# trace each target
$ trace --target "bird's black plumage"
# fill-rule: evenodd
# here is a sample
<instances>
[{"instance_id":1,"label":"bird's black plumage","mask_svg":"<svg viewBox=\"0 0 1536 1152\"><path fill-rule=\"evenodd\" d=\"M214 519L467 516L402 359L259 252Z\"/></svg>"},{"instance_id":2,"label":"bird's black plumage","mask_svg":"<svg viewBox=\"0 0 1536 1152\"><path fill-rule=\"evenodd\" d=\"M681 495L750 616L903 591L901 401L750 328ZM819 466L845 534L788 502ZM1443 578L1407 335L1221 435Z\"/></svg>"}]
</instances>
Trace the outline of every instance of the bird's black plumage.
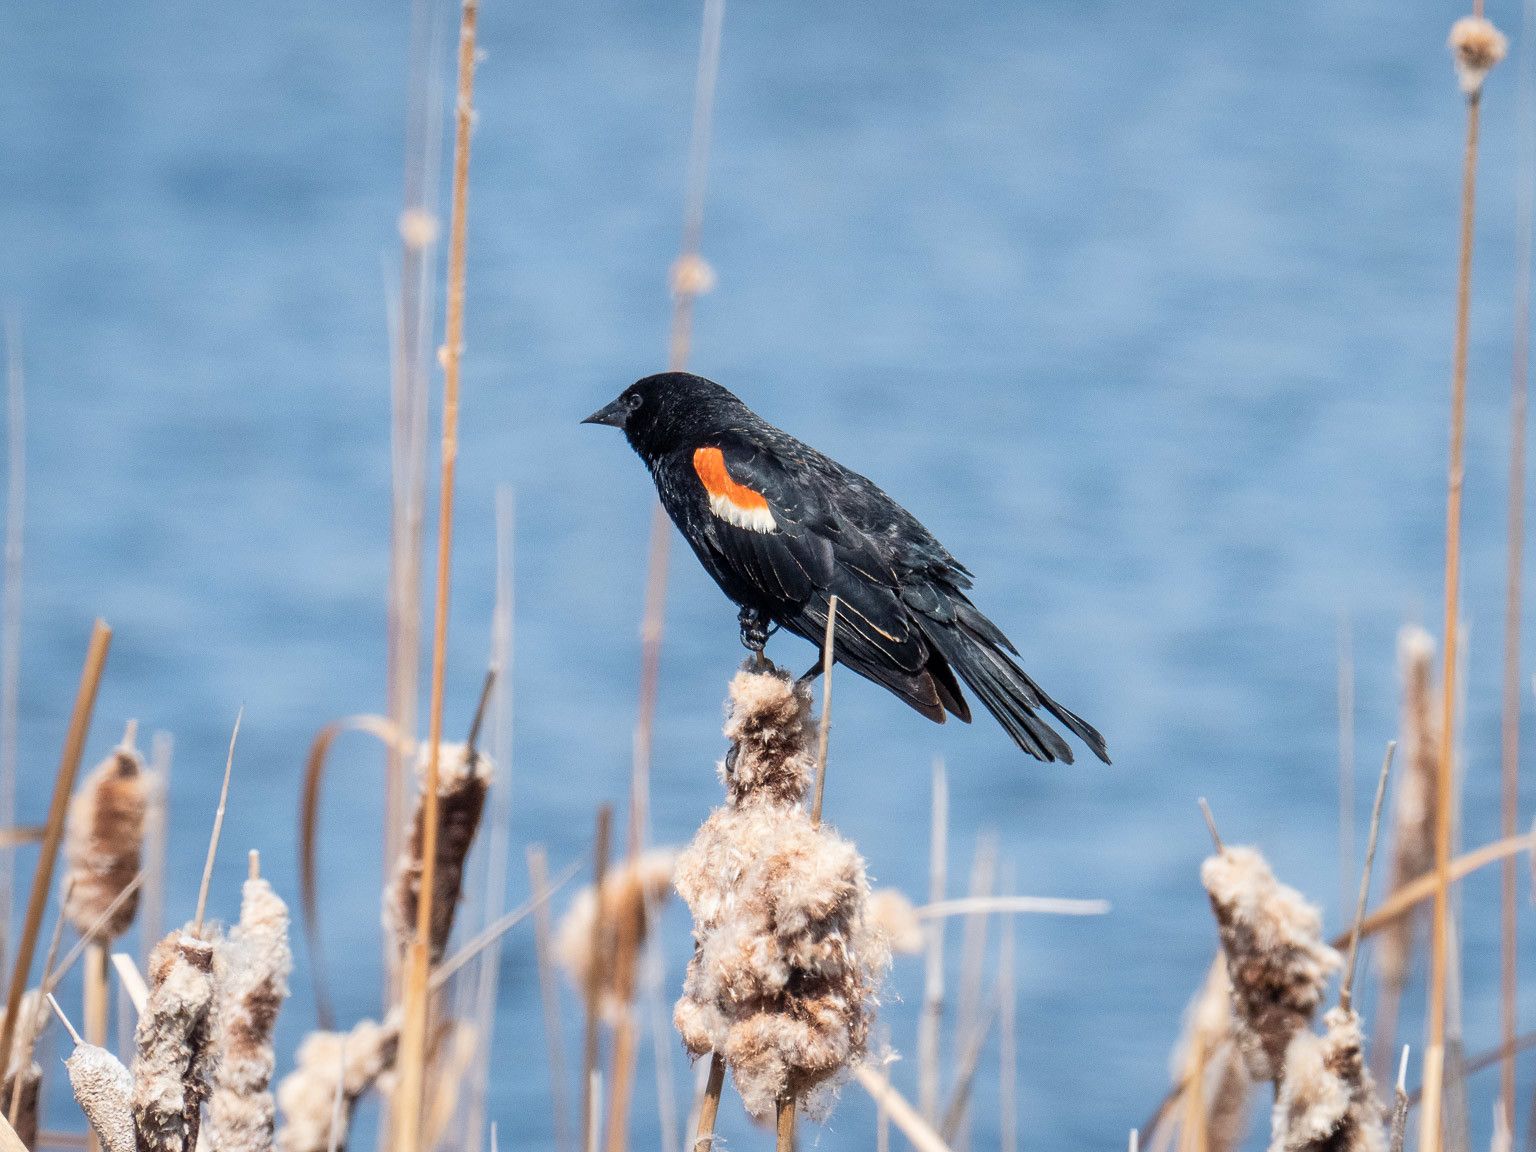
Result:
<instances>
[{"instance_id":1,"label":"bird's black plumage","mask_svg":"<svg viewBox=\"0 0 1536 1152\"><path fill-rule=\"evenodd\" d=\"M947 713L971 720L960 682L968 685L1024 752L1046 761L1074 759L1066 741L1038 714L1044 710L1081 739L1096 756L1108 763L1105 741L1092 726L1053 700L1017 665L1014 645L968 598L972 575L909 513L870 481L759 418L727 389L688 373L666 373L643 378L586 421L619 427L649 468L666 510L711 576L743 610L744 634L751 614L821 645L832 595L838 596L834 660L883 686L929 718L942 723Z\"/></svg>"}]
</instances>

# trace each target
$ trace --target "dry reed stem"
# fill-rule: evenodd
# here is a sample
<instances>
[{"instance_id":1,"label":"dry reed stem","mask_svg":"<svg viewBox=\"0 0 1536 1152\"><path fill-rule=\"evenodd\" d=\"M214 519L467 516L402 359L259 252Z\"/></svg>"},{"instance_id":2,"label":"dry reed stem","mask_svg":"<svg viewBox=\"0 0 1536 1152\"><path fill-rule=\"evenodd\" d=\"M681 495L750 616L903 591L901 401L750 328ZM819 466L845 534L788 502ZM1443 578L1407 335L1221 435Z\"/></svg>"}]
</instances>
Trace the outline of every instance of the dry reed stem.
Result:
<instances>
[{"instance_id":1,"label":"dry reed stem","mask_svg":"<svg viewBox=\"0 0 1536 1152\"><path fill-rule=\"evenodd\" d=\"M0 1115L0 1152L28 1152L28 1148L4 1117Z\"/></svg>"},{"instance_id":2,"label":"dry reed stem","mask_svg":"<svg viewBox=\"0 0 1536 1152\"><path fill-rule=\"evenodd\" d=\"M919 1060L919 1107L925 1122L931 1126L938 1121L940 1044L944 997L944 920L936 917L927 931L924 989L917 1044ZM936 759L932 772L930 855L930 907L942 905L946 892L948 813L947 779L943 762Z\"/></svg>"},{"instance_id":3,"label":"dry reed stem","mask_svg":"<svg viewBox=\"0 0 1536 1152\"><path fill-rule=\"evenodd\" d=\"M397 1152L416 1152L420 1148L422 1097L425 1082L431 939L437 884L439 817L439 758L441 753L459 406L460 368L463 342L467 240L467 197L472 123L478 0L462 0L460 27L445 340L441 353L444 381L441 475L427 766L423 812L423 869L415 935L408 954L402 1003L403 1019L399 1060L400 1083L394 1103L394 1136Z\"/></svg>"},{"instance_id":4,"label":"dry reed stem","mask_svg":"<svg viewBox=\"0 0 1536 1152\"><path fill-rule=\"evenodd\" d=\"M583 1133L582 1148L593 1149L599 1135L595 1120L597 1103L594 1091L594 1078L598 1074L599 1048L598 1026L600 1017L601 973L596 964L589 967L583 990L584 1016L582 1081L584 1094L582 1100ZM594 889L601 892L607 871L611 834L612 808L605 803L597 812L593 863ZM592 953L600 955L602 934L604 930L601 903L592 921Z\"/></svg>"},{"instance_id":5,"label":"dry reed stem","mask_svg":"<svg viewBox=\"0 0 1536 1152\"><path fill-rule=\"evenodd\" d=\"M1532 9L1528 0L1523 9L1516 133L1518 149L1513 343L1511 372L1509 481L1506 532L1506 573L1500 738L1501 781L1500 834L1508 838L1518 831L1519 781L1521 599L1525 540L1526 431L1528 400L1530 301L1533 255L1532 219L1536 214L1536 137L1533 133L1532 107L1536 102L1531 63ZM1517 869L1514 861L1507 861L1500 873L1500 994L1501 1036L1506 1047L1514 1041L1518 1025ZM1502 1062L1498 1114L1512 1143L1515 1128L1516 1070L1513 1054Z\"/></svg>"},{"instance_id":6,"label":"dry reed stem","mask_svg":"<svg viewBox=\"0 0 1536 1152\"><path fill-rule=\"evenodd\" d=\"M1455 717L1460 581L1460 555L1471 278L1482 79L1503 54L1502 36L1481 18L1481 0L1475 0L1478 8L1474 22L1459 21L1452 31L1451 41L1461 84L1467 95L1466 139L1464 152L1451 407L1451 422L1446 531L1444 643L1440 745L1436 798L1435 871L1437 883L1433 909L1428 1017L1429 1037L1424 1059L1425 1100L1420 1131L1420 1152L1434 1152L1441 1147L1441 1116L1447 1013L1450 877L1454 793L1453 738Z\"/></svg>"},{"instance_id":7,"label":"dry reed stem","mask_svg":"<svg viewBox=\"0 0 1536 1152\"><path fill-rule=\"evenodd\" d=\"M1018 896L999 896L982 898L958 898L925 905L913 909L913 914L920 920L981 914L1043 914L1069 916L1094 916L1107 914L1111 909L1110 903L1102 899L1086 899Z\"/></svg>"},{"instance_id":8,"label":"dry reed stem","mask_svg":"<svg viewBox=\"0 0 1536 1152\"><path fill-rule=\"evenodd\" d=\"M243 715L243 705L237 712L228 748L227 759L199 890L191 934L200 937L204 920L211 879L226 813L228 797L232 774L233 759Z\"/></svg>"},{"instance_id":9,"label":"dry reed stem","mask_svg":"<svg viewBox=\"0 0 1536 1152\"><path fill-rule=\"evenodd\" d=\"M1000 998L1001 1030L999 1048L999 1152L1017 1152L1018 1134L1016 1087L1017 1081L1017 999L1014 962L1015 944L1015 924L1011 919L1002 927L997 976Z\"/></svg>"},{"instance_id":10,"label":"dry reed stem","mask_svg":"<svg viewBox=\"0 0 1536 1152\"><path fill-rule=\"evenodd\" d=\"M975 1078L983 1051L994 1021L998 1015L998 996L993 993L971 1032L961 1037L962 1044L955 1071L955 1081L940 1130L946 1141L958 1149L968 1148L970 1138L969 1113Z\"/></svg>"},{"instance_id":11,"label":"dry reed stem","mask_svg":"<svg viewBox=\"0 0 1536 1152\"><path fill-rule=\"evenodd\" d=\"M1404 1045L1401 1055L1394 1097L1394 1102L1389 1125L1388 1152L1403 1152L1405 1142L1409 1100L1405 1088L1409 1051L1409 1047Z\"/></svg>"},{"instance_id":12,"label":"dry reed stem","mask_svg":"<svg viewBox=\"0 0 1536 1152\"><path fill-rule=\"evenodd\" d=\"M282 1152L326 1152L345 1148L350 1121L357 1102L396 1064L399 1028L394 1016L381 1023L363 1019L347 1033L320 1030L307 1035L297 1051L295 1069L281 1080L276 1095L283 1123L278 1133L276 1147ZM345 1106L338 1112L334 1101L339 1090Z\"/></svg>"},{"instance_id":13,"label":"dry reed stem","mask_svg":"<svg viewBox=\"0 0 1536 1152\"><path fill-rule=\"evenodd\" d=\"M15 820L20 669L20 657L25 499L25 381L19 320L9 313L5 319L7 359L7 448L8 464L5 503L3 599L0 603L0 826L9 827ZM15 855L12 844L0 845L0 924L10 925L15 881ZM0 941L0 974L5 971L4 941Z\"/></svg>"},{"instance_id":14,"label":"dry reed stem","mask_svg":"<svg viewBox=\"0 0 1536 1152\"><path fill-rule=\"evenodd\" d=\"M548 878L547 855L542 845L530 845L526 851L532 896L539 901L535 906L535 950L548 1056L547 1063L557 1152L575 1152L571 1140L565 1078L565 1067L558 987L552 959L551 930L548 896L551 892Z\"/></svg>"},{"instance_id":15,"label":"dry reed stem","mask_svg":"<svg viewBox=\"0 0 1536 1152\"><path fill-rule=\"evenodd\" d=\"M1347 903L1353 877L1354 852L1355 762L1355 672L1351 621L1347 613L1341 612L1339 620L1337 658L1338 768L1339 824L1338 828L1339 890L1342 907Z\"/></svg>"},{"instance_id":16,"label":"dry reed stem","mask_svg":"<svg viewBox=\"0 0 1536 1152\"><path fill-rule=\"evenodd\" d=\"M113 966L118 975L122 990L128 997L137 1014L142 1014L146 1007L148 998L148 987L130 955L126 953L114 953L111 958Z\"/></svg>"},{"instance_id":17,"label":"dry reed stem","mask_svg":"<svg viewBox=\"0 0 1536 1152\"><path fill-rule=\"evenodd\" d=\"M817 771L812 812L812 826L819 826L822 818L831 720L832 694L832 669L835 651L834 646L839 598L834 594L829 599L826 624L822 648L822 682L823 694L822 711L818 732Z\"/></svg>"},{"instance_id":18,"label":"dry reed stem","mask_svg":"<svg viewBox=\"0 0 1536 1152\"><path fill-rule=\"evenodd\" d=\"M144 861L145 879L138 912L141 963L147 966L149 949L164 935L165 882L168 828L168 797L174 748L173 740L168 733L156 732L151 745L151 787L146 811Z\"/></svg>"},{"instance_id":19,"label":"dry reed stem","mask_svg":"<svg viewBox=\"0 0 1536 1152\"><path fill-rule=\"evenodd\" d=\"M723 1089L726 1066L724 1056L716 1052L711 1054L705 1087L698 1109L698 1118L691 1152L710 1152L714 1145L714 1131Z\"/></svg>"},{"instance_id":20,"label":"dry reed stem","mask_svg":"<svg viewBox=\"0 0 1536 1152\"><path fill-rule=\"evenodd\" d=\"M1247 1127L1249 1097L1252 1085L1243 1055L1234 1038L1231 985L1224 965L1218 963L1209 969L1204 985L1186 1012L1184 1034L1175 1055L1177 1078L1195 1089L1184 1098L1185 1114L1179 1131L1186 1145L1191 1141L1202 1142L1212 1152L1234 1152L1240 1146ZM1160 1133L1161 1115L1146 1127L1155 1137Z\"/></svg>"},{"instance_id":21,"label":"dry reed stem","mask_svg":"<svg viewBox=\"0 0 1536 1152\"><path fill-rule=\"evenodd\" d=\"M34 1143L38 1129L42 1070L32 1057L36 1038L45 1022L46 1008L44 1001L46 993L30 989L24 996L20 1010L21 1018L12 1046L0 1072L0 1099L9 1103L6 1112L11 1125L26 1145Z\"/></svg>"},{"instance_id":22,"label":"dry reed stem","mask_svg":"<svg viewBox=\"0 0 1536 1152\"><path fill-rule=\"evenodd\" d=\"M77 931L85 934L140 870L146 812L151 784L129 732L122 743L88 775L71 801L66 817L66 915ZM104 950L100 967L105 969L104 948L129 928L137 910L137 899L122 903L113 917L97 926L95 940ZM100 1045L101 1039L87 1030L87 1039Z\"/></svg>"},{"instance_id":23,"label":"dry reed stem","mask_svg":"<svg viewBox=\"0 0 1536 1152\"><path fill-rule=\"evenodd\" d=\"M104 1049L107 1042L109 1005L108 988L108 950L104 945L93 942L87 948L83 972L83 1023L88 1044ZM99 1152L99 1140L93 1128L88 1134L88 1152Z\"/></svg>"},{"instance_id":24,"label":"dry reed stem","mask_svg":"<svg viewBox=\"0 0 1536 1152\"><path fill-rule=\"evenodd\" d=\"M776 1102L776 1152L794 1152L795 1146L796 1119L797 1111L794 1096L780 1097Z\"/></svg>"},{"instance_id":25,"label":"dry reed stem","mask_svg":"<svg viewBox=\"0 0 1536 1152\"><path fill-rule=\"evenodd\" d=\"M211 1144L219 1152L264 1152L272 1146L275 1127L275 1100L269 1088L275 1065L272 1037L277 1015L287 997L292 958L288 940L289 910L265 879L256 874L256 854L252 852L251 875L243 885L240 919L219 952L219 983L218 1038L221 1059L215 1074L209 1112Z\"/></svg>"},{"instance_id":26,"label":"dry reed stem","mask_svg":"<svg viewBox=\"0 0 1536 1152\"><path fill-rule=\"evenodd\" d=\"M0 1028L0 1052L9 1052L14 1038L20 1003L35 950L47 897L63 832L68 802L80 764L112 633L104 621L97 619L94 624L56 778L41 855L35 872L20 944L11 974L4 1021Z\"/></svg>"},{"instance_id":27,"label":"dry reed stem","mask_svg":"<svg viewBox=\"0 0 1536 1152\"><path fill-rule=\"evenodd\" d=\"M133 1066L133 1108L140 1152L186 1152L196 1146L201 1106L209 1091L208 1076L216 1053L214 1044L216 979L214 972L215 942L195 936L190 925L187 930L168 935L152 952L149 975L150 997L136 1031L137 1054Z\"/></svg>"},{"instance_id":28,"label":"dry reed stem","mask_svg":"<svg viewBox=\"0 0 1536 1152\"><path fill-rule=\"evenodd\" d=\"M543 890L517 908L505 913L494 921L433 970L429 983L430 990L434 993L442 992L449 979L516 925L545 906L551 897L563 887L578 871L580 865L573 863L565 869Z\"/></svg>"},{"instance_id":29,"label":"dry reed stem","mask_svg":"<svg viewBox=\"0 0 1536 1152\"><path fill-rule=\"evenodd\" d=\"M1366 855L1360 882L1347 959L1340 995L1340 1007L1347 1011L1352 1010L1352 993L1357 967L1359 944L1379 835L1381 810L1396 746L1395 742L1388 741L1374 799L1368 833Z\"/></svg>"},{"instance_id":30,"label":"dry reed stem","mask_svg":"<svg viewBox=\"0 0 1536 1152\"><path fill-rule=\"evenodd\" d=\"M392 757L404 756L411 743L400 728L385 716L355 715L331 722L316 734L306 758L299 822L299 891L302 922L308 946L317 1020L322 1029L334 1028L334 1017L324 959L322 938L319 930L318 845L321 789L331 749L337 738L345 732L356 731L372 736L389 749ZM391 967L398 963L399 951L394 942L386 938L385 945ZM404 818L393 839L396 843L404 836ZM398 850L386 860L398 860Z\"/></svg>"},{"instance_id":31,"label":"dry reed stem","mask_svg":"<svg viewBox=\"0 0 1536 1152\"><path fill-rule=\"evenodd\" d=\"M907 1138L917 1152L952 1152L938 1133L920 1114L890 1083L887 1077L865 1062L853 1067L852 1076L878 1104Z\"/></svg>"}]
</instances>

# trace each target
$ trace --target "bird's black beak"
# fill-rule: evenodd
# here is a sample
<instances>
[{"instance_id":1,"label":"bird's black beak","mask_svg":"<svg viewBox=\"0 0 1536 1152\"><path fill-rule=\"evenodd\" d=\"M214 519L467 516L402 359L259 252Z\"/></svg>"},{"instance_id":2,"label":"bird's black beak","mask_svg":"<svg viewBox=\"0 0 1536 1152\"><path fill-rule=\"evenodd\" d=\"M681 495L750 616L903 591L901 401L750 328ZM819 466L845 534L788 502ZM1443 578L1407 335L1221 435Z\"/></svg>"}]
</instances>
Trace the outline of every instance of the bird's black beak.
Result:
<instances>
[{"instance_id":1,"label":"bird's black beak","mask_svg":"<svg viewBox=\"0 0 1536 1152\"><path fill-rule=\"evenodd\" d=\"M621 397L601 408L583 420L582 424L593 424L604 425L623 429L630 410Z\"/></svg>"}]
</instances>

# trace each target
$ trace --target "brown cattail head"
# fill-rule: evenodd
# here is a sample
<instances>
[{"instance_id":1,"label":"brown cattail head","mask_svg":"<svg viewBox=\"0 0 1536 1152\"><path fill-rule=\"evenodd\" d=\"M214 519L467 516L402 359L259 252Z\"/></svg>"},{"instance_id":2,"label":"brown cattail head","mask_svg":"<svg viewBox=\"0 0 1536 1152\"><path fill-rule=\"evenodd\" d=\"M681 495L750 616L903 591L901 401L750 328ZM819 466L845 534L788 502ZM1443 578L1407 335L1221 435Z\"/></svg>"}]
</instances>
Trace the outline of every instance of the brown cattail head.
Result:
<instances>
[{"instance_id":1,"label":"brown cattail head","mask_svg":"<svg viewBox=\"0 0 1536 1152\"><path fill-rule=\"evenodd\" d=\"M1452 53L1459 83L1464 93L1470 96L1479 94L1489 72L1505 57L1508 47L1507 38L1488 20L1481 17L1467 16L1456 21L1452 28L1448 43Z\"/></svg>"},{"instance_id":2,"label":"brown cattail head","mask_svg":"<svg viewBox=\"0 0 1536 1152\"><path fill-rule=\"evenodd\" d=\"M288 908L264 878L254 877L244 882L240 920L219 952L219 1059L209 1111L211 1144L221 1152L266 1152L272 1147L276 1108L269 1087L275 1065L272 1038L276 1017L287 995L292 959L288 941Z\"/></svg>"},{"instance_id":3,"label":"brown cattail head","mask_svg":"<svg viewBox=\"0 0 1536 1152\"><path fill-rule=\"evenodd\" d=\"M127 741L102 761L86 778L70 802L67 818L66 838L67 870L64 876L65 914L79 933L87 934L139 872L147 806L153 783L137 750ZM129 896L97 930L96 943L107 944L127 930L137 913L138 893Z\"/></svg>"},{"instance_id":4,"label":"brown cattail head","mask_svg":"<svg viewBox=\"0 0 1536 1152\"><path fill-rule=\"evenodd\" d=\"M923 951L926 939L916 907L900 889L886 887L872 891L866 904L865 915L872 929L883 934L892 953L918 954Z\"/></svg>"},{"instance_id":5,"label":"brown cattail head","mask_svg":"<svg viewBox=\"0 0 1536 1152\"><path fill-rule=\"evenodd\" d=\"M602 887L602 932L594 932L598 903L596 891L591 885L579 892L561 921L554 940L553 953L575 989L584 993L593 964L597 964L601 993L600 1010L611 1023L621 1018L633 987L619 970L618 953L623 924L632 934L629 938L636 952L643 943L649 927L651 911L671 894L677 851L666 847L646 851L633 863L627 861L609 870Z\"/></svg>"},{"instance_id":6,"label":"brown cattail head","mask_svg":"<svg viewBox=\"0 0 1536 1152\"><path fill-rule=\"evenodd\" d=\"M183 1152L196 1146L201 1106L208 1094L210 1073L216 1056L213 1034L215 1019L215 941L195 935L190 928L169 934L156 945L149 959L149 996L136 1031L137 1054L133 1066L133 1108L140 1152Z\"/></svg>"},{"instance_id":7,"label":"brown cattail head","mask_svg":"<svg viewBox=\"0 0 1536 1152\"><path fill-rule=\"evenodd\" d=\"M1271 1152L1386 1152L1387 1144L1383 1110L1363 1058L1363 1039L1359 1018L1351 1011L1336 1007L1325 1015L1325 1034L1319 1037L1306 1028L1295 1034L1288 1049L1274 1111Z\"/></svg>"},{"instance_id":8,"label":"brown cattail head","mask_svg":"<svg viewBox=\"0 0 1536 1152\"><path fill-rule=\"evenodd\" d=\"M878 985L890 958L886 940L865 913L869 891L863 863L853 845L825 827L814 827L802 804L814 763L809 691L769 665L768 671L742 671L730 684L731 710L725 732L733 743L722 770L727 792L727 806L713 811L677 864L676 885L694 917L695 951L673 1019L688 1049L697 1056L713 1051L724 1056L750 1114L769 1117L779 1099L790 1094L801 1100L863 1058ZM831 1092L816 1092L809 1105L817 1112L831 1106Z\"/></svg>"},{"instance_id":9,"label":"brown cattail head","mask_svg":"<svg viewBox=\"0 0 1536 1152\"><path fill-rule=\"evenodd\" d=\"M325 1152L345 1149L351 1117L357 1101L394 1066L399 1037L399 1024L392 1018L381 1024L371 1020L360 1021L349 1033L319 1031L308 1034L298 1049L295 1070L284 1077L277 1088L277 1101L284 1123L276 1138L279 1152ZM342 1100L338 1130L332 1130L338 1089Z\"/></svg>"},{"instance_id":10,"label":"brown cattail head","mask_svg":"<svg viewBox=\"0 0 1536 1152\"><path fill-rule=\"evenodd\" d=\"M133 1081L127 1069L110 1051L85 1043L77 1046L65 1062L73 1093L106 1152L136 1152L136 1138L132 1107Z\"/></svg>"},{"instance_id":11,"label":"brown cattail head","mask_svg":"<svg viewBox=\"0 0 1536 1152\"><path fill-rule=\"evenodd\" d=\"M1228 847L1205 861L1200 872L1216 917L1231 986L1237 1039L1255 1080L1277 1080L1292 1036L1307 1027L1322 1000L1329 975L1340 966L1340 956L1322 940L1320 913L1295 890L1277 882L1264 858L1254 848Z\"/></svg>"},{"instance_id":12,"label":"brown cattail head","mask_svg":"<svg viewBox=\"0 0 1536 1152\"><path fill-rule=\"evenodd\" d=\"M429 957L434 965L442 959L450 935L461 895L464 866L480 821L493 772L491 760L482 752L463 744L444 743L439 752L439 829ZM424 818L422 796L418 794L411 820L410 835L397 863L395 880L385 897L385 927L399 943L402 953L415 933L423 867ZM428 750L424 745L418 757L418 779L424 788Z\"/></svg>"}]
</instances>

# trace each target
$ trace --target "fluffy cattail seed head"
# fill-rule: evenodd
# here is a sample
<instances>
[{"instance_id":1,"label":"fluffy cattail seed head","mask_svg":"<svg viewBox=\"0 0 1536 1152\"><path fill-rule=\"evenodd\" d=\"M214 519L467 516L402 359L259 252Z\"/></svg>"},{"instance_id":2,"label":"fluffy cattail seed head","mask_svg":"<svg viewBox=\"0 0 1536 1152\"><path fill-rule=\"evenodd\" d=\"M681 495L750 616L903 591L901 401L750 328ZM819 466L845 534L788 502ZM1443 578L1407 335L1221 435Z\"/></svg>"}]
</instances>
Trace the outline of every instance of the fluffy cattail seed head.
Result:
<instances>
[{"instance_id":1,"label":"fluffy cattail seed head","mask_svg":"<svg viewBox=\"0 0 1536 1152\"><path fill-rule=\"evenodd\" d=\"M866 905L865 914L872 928L883 935L892 953L917 954L923 951L926 939L916 907L904 893L895 888L882 888L872 891Z\"/></svg>"},{"instance_id":2,"label":"fluffy cattail seed head","mask_svg":"<svg viewBox=\"0 0 1536 1152\"><path fill-rule=\"evenodd\" d=\"M130 1073L112 1053L90 1044L79 1044L65 1062L73 1093L106 1152L136 1152L136 1140L132 1106L133 1082Z\"/></svg>"},{"instance_id":3,"label":"fluffy cattail seed head","mask_svg":"<svg viewBox=\"0 0 1536 1152\"><path fill-rule=\"evenodd\" d=\"M1325 1034L1320 1037L1305 1028L1295 1035L1288 1049L1273 1115L1271 1152L1386 1152L1387 1142L1383 1121L1384 1113L1363 1058L1363 1039L1359 1018L1351 1011L1336 1007L1325 1015Z\"/></svg>"},{"instance_id":4,"label":"fluffy cattail seed head","mask_svg":"<svg viewBox=\"0 0 1536 1152\"><path fill-rule=\"evenodd\" d=\"M601 992L600 1010L610 1022L617 1021L627 1007L626 974L621 972L618 957L621 926L626 924L632 933L630 940L635 950L643 945L650 921L649 912L671 895L677 853L674 849L658 848L643 852L635 862L625 861L607 873L602 888L602 933L594 932L599 904L595 887L588 886L579 892L561 921L554 940L554 954L574 988L585 993L594 963L597 967Z\"/></svg>"},{"instance_id":5,"label":"fluffy cattail seed head","mask_svg":"<svg viewBox=\"0 0 1536 1152\"><path fill-rule=\"evenodd\" d=\"M215 982L214 973L215 941L199 937L189 929L169 934L152 951L149 963L149 996L136 1030L137 1053L133 1067L133 1108L140 1152L182 1152L196 1145L201 1106L209 1092L209 1075L217 1053L213 1040Z\"/></svg>"},{"instance_id":6,"label":"fluffy cattail seed head","mask_svg":"<svg viewBox=\"0 0 1536 1152\"><path fill-rule=\"evenodd\" d=\"M264 878L252 877L243 886L240 920L219 952L220 993L219 1030L220 1061L215 1076L209 1111L211 1144L221 1152L268 1152L272 1146L275 1118L274 1098L268 1088L275 1065L272 1038L276 1017L287 995L292 959L288 941L288 908Z\"/></svg>"},{"instance_id":7,"label":"fluffy cattail seed head","mask_svg":"<svg viewBox=\"0 0 1536 1152\"><path fill-rule=\"evenodd\" d=\"M1295 890L1277 882L1263 856L1251 847L1228 847L1205 861L1200 873L1215 913L1231 986L1237 1039L1255 1080L1277 1080L1292 1036L1307 1027L1322 1000L1329 975L1340 966L1340 956L1322 940L1320 913Z\"/></svg>"},{"instance_id":8,"label":"fluffy cattail seed head","mask_svg":"<svg viewBox=\"0 0 1536 1152\"><path fill-rule=\"evenodd\" d=\"M770 666L769 671L743 671L733 680L726 733L733 743L722 770L728 804L712 813L676 865L676 887L693 914L696 947L673 1018L686 1046L697 1056L713 1051L723 1055L750 1114L770 1116L778 1100L792 1094L818 1112L829 1107L836 1077L864 1056L878 983L890 960L885 935L873 926L865 908L869 891L863 863L853 845L826 828L813 825L802 803L814 763L809 691Z\"/></svg>"},{"instance_id":9,"label":"fluffy cattail seed head","mask_svg":"<svg viewBox=\"0 0 1536 1152\"><path fill-rule=\"evenodd\" d=\"M1452 52L1459 83L1464 93L1470 96L1479 94L1488 73L1507 55L1508 39L1486 18L1469 16L1460 19L1453 25L1448 42Z\"/></svg>"},{"instance_id":10,"label":"fluffy cattail seed head","mask_svg":"<svg viewBox=\"0 0 1536 1152\"><path fill-rule=\"evenodd\" d=\"M439 754L439 827L429 957L435 966L443 957L461 896L464 865L478 829L493 771L490 758L465 744L444 743ZM415 804L408 840L397 863L395 880L385 896L385 927L399 943L402 951L414 936L423 871L424 809L420 793ZM425 786L428 748L423 746L417 761L418 780Z\"/></svg>"},{"instance_id":11,"label":"fluffy cattail seed head","mask_svg":"<svg viewBox=\"0 0 1536 1152\"><path fill-rule=\"evenodd\" d=\"M398 1023L392 1018L383 1024L370 1020L361 1021L348 1033L321 1031L309 1033L298 1049L295 1069L281 1080L277 1092L277 1102L284 1121L275 1146L282 1152L324 1152L345 1148L351 1117L358 1099L371 1089L395 1063L399 1037ZM332 1128L338 1088L342 1098L338 1129Z\"/></svg>"},{"instance_id":12,"label":"fluffy cattail seed head","mask_svg":"<svg viewBox=\"0 0 1536 1152\"><path fill-rule=\"evenodd\" d=\"M88 775L69 805L66 828L65 914L79 933L87 934L139 872L146 814L152 780L131 740L126 740ZM137 912L138 894L134 892L97 930L96 943L107 944L127 930Z\"/></svg>"}]
</instances>

